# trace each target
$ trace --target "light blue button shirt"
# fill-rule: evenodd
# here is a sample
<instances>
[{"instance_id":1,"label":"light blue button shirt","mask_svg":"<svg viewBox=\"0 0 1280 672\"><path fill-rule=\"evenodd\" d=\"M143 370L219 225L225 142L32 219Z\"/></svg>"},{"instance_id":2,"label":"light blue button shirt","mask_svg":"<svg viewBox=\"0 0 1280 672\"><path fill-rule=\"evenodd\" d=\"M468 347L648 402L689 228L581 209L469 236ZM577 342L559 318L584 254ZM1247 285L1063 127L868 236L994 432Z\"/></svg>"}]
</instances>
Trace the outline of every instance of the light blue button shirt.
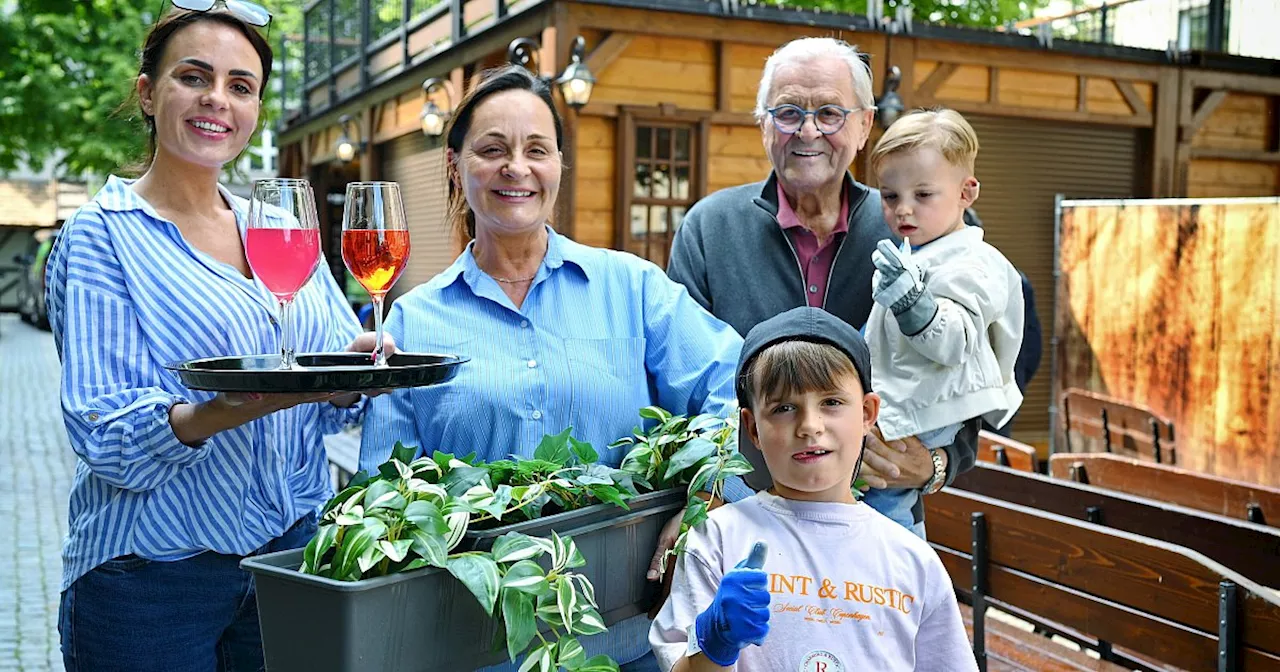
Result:
<instances>
[{"instance_id":1,"label":"light blue button shirt","mask_svg":"<svg viewBox=\"0 0 1280 672\"><path fill-rule=\"evenodd\" d=\"M708 313L654 264L627 253L583 246L549 230L549 247L521 308L515 307L496 281L478 268L470 245L446 271L394 301L385 327L403 351L459 354L471 357L452 381L436 386L398 391L373 400L364 425L360 467L372 470L387 459L396 440L428 452L475 453L486 462L514 455L529 457L542 437L573 426L573 437L591 443L607 464L619 465L626 449L607 449L608 444L630 433L641 421L638 409L655 404L677 414L728 413L735 396L733 381L742 339L733 329ZM607 652L623 663L647 653L648 620L644 615L613 625L607 633L582 640L590 655Z\"/></svg>"},{"instance_id":2,"label":"light blue button shirt","mask_svg":"<svg viewBox=\"0 0 1280 672\"><path fill-rule=\"evenodd\" d=\"M188 244L175 224L163 218L123 180L112 177L97 195L66 222L49 259L47 289L50 320L62 365L62 408L71 447L79 457L69 502L69 535L63 550L63 589L105 560L128 554L164 561L184 559L205 551L242 555L256 550L324 503L332 493L322 437L358 420L365 403L343 410L326 403L301 405L217 434L196 449L179 442L169 422L169 409L177 403L208 401L214 394L186 389L165 364L194 358L278 353L280 333L277 302L262 284ZM330 273L322 266L294 300L293 316L299 352L342 351L361 329ZM223 190L243 235L247 202Z\"/></svg>"}]
</instances>

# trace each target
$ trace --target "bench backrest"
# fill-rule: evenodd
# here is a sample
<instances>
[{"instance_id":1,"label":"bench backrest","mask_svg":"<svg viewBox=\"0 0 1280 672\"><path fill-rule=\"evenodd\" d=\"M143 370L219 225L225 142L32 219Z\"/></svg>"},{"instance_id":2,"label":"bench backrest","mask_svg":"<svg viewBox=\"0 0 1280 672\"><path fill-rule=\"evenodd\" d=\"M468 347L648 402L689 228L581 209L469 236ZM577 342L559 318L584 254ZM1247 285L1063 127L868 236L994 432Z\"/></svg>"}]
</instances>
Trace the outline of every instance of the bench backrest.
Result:
<instances>
[{"instance_id":1,"label":"bench backrest","mask_svg":"<svg viewBox=\"0 0 1280 672\"><path fill-rule=\"evenodd\" d=\"M1189 549L951 488L925 498L928 535L958 589L975 601L975 618L986 601L1103 640L1143 658L1170 663L1187 670L1280 671L1280 597L1274 592Z\"/></svg>"},{"instance_id":2,"label":"bench backrest","mask_svg":"<svg viewBox=\"0 0 1280 672\"><path fill-rule=\"evenodd\" d=\"M1176 464L1176 449L1173 423L1168 419L1157 415L1147 407L1120 399L1071 387L1063 393L1061 402L1068 453L1107 452L1139 457L1162 463Z\"/></svg>"},{"instance_id":3,"label":"bench backrest","mask_svg":"<svg viewBox=\"0 0 1280 672\"><path fill-rule=\"evenodd\" d=\"M1015 504L1152 538L1195 550L1254 581L1272 588L1280 588L1280 529L1251 523L1186 507L1036 474L1024 473L1007 468L979 463L975 468L956 477L952 487Z\"/></svg>"},{"instance_id":4,"label":"bench backrest","mask_svg":"<svg viewBox=\"0 0 1280 672\"><path fill-rule=\"evenodd\" d=\"M1059 454L1050 457L1050 474L1056 478L1066 478L1098 487L1171 503L1199 510L1267 525L1280 526L1280 489L1201 473L1167 465L1161 465L1119 456L1095 454Z\"/></svg>"},{"instance_id":5,"label":"bench backrest","mask_svg":"<svg viewBox=\"0 0 1280 672\"><path fill-rule=\"evenodd\" d=\"M1035 448L1027 444L1007 438L983 429L979 434L977 461L996 464L1021 471L1032 472L1038 472L1038 461Z\"/></svg>"}]
</instances>

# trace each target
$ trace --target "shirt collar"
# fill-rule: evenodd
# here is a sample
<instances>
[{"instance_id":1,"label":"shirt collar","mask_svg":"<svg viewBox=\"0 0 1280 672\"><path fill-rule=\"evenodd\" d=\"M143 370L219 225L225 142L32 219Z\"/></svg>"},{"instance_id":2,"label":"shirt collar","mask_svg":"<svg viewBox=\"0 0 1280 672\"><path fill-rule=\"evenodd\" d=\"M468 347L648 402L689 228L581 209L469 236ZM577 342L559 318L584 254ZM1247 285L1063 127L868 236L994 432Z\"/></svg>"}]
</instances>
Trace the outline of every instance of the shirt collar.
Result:
<instances>
[{"instance_id":1,"label":"shirt collar","mask_svg":"<svg viewBox=\"0 0 1280 672\"><path fill-rule=\"evenodd\" d=\"M167 221L157 213L153 206L133 190L132 185L138 180L121 178L112 174L101 191L93 199L103 210L121 212L140 210L154 220ZM239 197L227 190L222 184L218 184L218 189L223 198L235 214L238 223L243 221L247 210L247 200Z\"/></svg>"},{"instance_id":2,"label":"shirt collar","mask_svg":"<svg viewBox=\"0 0 1280 672\"><path fill-rule=\"evenodd\" d=\"M777 221L783 229L803 228L803 225L789 203L779 180L776 185L778 204ZM841 205L836 225L831 233L848 233L848 188L841 188Z\"/></svg>"},{"instance_id":3,"label":"shirt collar","mask_svg":"<svg viewBox=\"0 0 1280 672\"><path fill-rule=\"evenodd\" d=\"M535 284L557 269L561 268L567 262L580 270L589 281L595 260L590 255L590 248L575 242L556 232L550 226L546 226L548 237L548 247L542 263L535 278ZM474 291L484 272L479 268L473 253L474 239L467 245L460 256L444 271L440 274L440 279L445 286L451 285L461 276Z\"/></svg>"}]
</instances>

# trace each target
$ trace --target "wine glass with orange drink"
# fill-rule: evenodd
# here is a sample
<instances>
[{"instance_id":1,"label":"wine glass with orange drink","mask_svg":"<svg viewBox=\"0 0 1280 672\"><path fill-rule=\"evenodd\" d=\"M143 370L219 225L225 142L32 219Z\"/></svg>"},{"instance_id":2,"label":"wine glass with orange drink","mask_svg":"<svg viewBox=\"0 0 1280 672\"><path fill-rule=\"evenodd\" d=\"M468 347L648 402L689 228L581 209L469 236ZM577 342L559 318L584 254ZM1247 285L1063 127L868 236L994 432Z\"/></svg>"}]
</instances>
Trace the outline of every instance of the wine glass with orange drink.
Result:
<instances>
[{"instance_id":1,"label":"wine glass with orange drink","mask_svg":"<svg viewBox=\"0 0 1280 672\"><path fill-rule=\"evenodd\" d=\"M347 268L369 294L373 305L376 345L372 356L374 367L387 367L383 347L383 302L387 293L399 278L409 260L410 240L399 184L392 182L354 182L347 185L342 228L342 257Z\"/></svg>"}]
</instances>

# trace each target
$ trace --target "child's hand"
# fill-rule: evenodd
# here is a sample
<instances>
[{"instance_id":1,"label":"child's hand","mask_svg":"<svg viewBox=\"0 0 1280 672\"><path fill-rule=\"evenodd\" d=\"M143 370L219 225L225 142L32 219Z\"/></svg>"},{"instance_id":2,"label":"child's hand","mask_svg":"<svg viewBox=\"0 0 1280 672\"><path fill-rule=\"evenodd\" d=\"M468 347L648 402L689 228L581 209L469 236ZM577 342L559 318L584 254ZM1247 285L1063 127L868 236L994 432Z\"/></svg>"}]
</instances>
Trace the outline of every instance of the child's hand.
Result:
<instances>
[{"instance_id":1,"label":"child's hand","mask_svg":"<svg viewBox=\"0 0 1280 672\"><path fill-rule=\"evenodd\" d=\"M895 248L890 239L880 240L871 260L879 272L879 281L873 291L873 299L893 312L903 333L909 336L919 333L931 322L937 311L936 303L927 285L927 279L922 268L911 259L909 241L904 241L902 249Z\"/></svg>"},{"instance_id":2,"label":"child's hand","mask_svg":"<svg viewBox=\"0 0 1280 672\"><path fill-rule=\"evenodd\" d=\"M696 618L696 632L699 648L708 659L724 668L736 664L740 650L750 644L761 645L768 632L769 608L770 598L767 585L767 574L761 570L767 554L767 544L756 541L748 558L740 563L723 577L712 604Z\"/></svg>"}]
</instances>

